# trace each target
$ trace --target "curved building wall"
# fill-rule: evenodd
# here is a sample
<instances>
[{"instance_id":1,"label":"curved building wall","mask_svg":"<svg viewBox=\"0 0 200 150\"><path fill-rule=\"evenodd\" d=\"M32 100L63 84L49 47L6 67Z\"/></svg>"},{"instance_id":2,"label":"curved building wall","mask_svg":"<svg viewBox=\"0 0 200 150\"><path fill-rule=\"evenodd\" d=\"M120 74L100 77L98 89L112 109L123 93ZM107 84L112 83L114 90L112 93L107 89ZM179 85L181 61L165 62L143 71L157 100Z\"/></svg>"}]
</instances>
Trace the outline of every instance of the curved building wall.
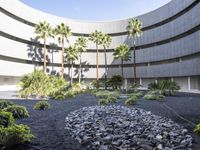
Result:
<instances>
[{"instance_id":1,"label":"curved building wall","mask_svg":"<svg viewBox=\"0 0 200 150\"><path fill-rule=\"evenodd\" d=\"M171 2L153 11L137 17L143 22L143 35L136 40L136 53L137 73L138 81L146 87L150 82L165 78L177 81L181 85L183 89L200 89L200 81L199 77L200 73L200 68L198 67L200 55L200 2L197 0L172 0ZM130 19L124 20L101 22L91 22L68 19L55 16L36 10L24 4L17 0L8 0L4 1L0 1L0 16L1 20L0 27L0 39L1 43L0 48L0 84L14 84L19 80L22 75L30 72L37 68L41 68L42 66L43 57L42 40L38 41L35 40L34 26L40 21L47 21L54 27L62 22L68 24L74 34L70 38L70 43L74 43L78 36L82 35L86 37L95 30L99 30L112 36L112 42L108 50L108 61L109 77L116 74L121 74L120 66L121 62L113 59L113 49L117 47L120 43L125 43L132 47L132 41L127 36L126 27ZM60 74L60 59L61 55L60 46L56 39L48 39L47 44L48 51L47 58L49 72L55 74ZM95 46L92 42L88 42L88 51L82 54L83 68L83 78L88 79L94 79L96 75L96 70L95 66L96 60L96 53ZM124 63L124 70L126 79L131 81L133 77L133 60ZM103 49L100 45L99 63L100 67L99 73L102 78L105 72L104 65L104 56ZM75 79L77 76L77 69L79 60L77 60L73 71ZM65 74L69 75L68 64L65 64Z\"/></svg>"}]
</instances>

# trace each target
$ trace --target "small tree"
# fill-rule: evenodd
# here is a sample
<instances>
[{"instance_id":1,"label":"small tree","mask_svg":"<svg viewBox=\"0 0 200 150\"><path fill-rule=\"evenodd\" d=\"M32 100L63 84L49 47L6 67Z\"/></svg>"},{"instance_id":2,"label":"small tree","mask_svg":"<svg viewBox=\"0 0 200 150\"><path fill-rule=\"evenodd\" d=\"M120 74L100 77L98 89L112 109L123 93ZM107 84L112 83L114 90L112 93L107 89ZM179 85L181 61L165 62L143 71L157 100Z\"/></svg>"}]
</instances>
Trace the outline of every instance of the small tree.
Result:
<instances>
[{"instance_id":1,"label":"small tree","mask_svg":"<svg viewBox=\"0 0 200 150\"><path fill-rule=\"evenodd\" d=\"M123 64L124 61L129 61L130 59L130 50L128 46L129 45L123 44L122 44L115 49L114 50L114 54L113 52L114 59L121 59L121 72L123 80L124 80ZM123 88L124 90L124 87Z\"/></svg>"},{"instance_id":2,"label":"small tree","mask_svg":"<svg viewBox=\"0 0 200 150\"><path fill-rule=\"evenodd\" d=\"M78 73L79 83L81 83L82 71L82 61L81 57L82 59L81 55L82 57L82 52L85 52L87 47L87 39L81 36L81 37L78 38L75 44L77 47L79 54L79 69Z\"/></svg>"},{"instance_id":3,"label":"small tree","mask_svg":"<svg viewBox=\"0 0 200 150\"><path fill-rule=\"evenodd\" d=\"M109 48L110 44L111 44L112 40L110 36L106 34L104 34L102 38L102 43L104 50L105 65L105 89L107 89L106 83L107 79L108 72L107 71L107 56L106 49Z\"/></svg>"},{"instance_id":4,"label":"small tree","mask_svg":"<svg viewBox=\"0 0 200 150\"><path fill-rule=\"evenodd\" d=\"M99 50L98 46L102 44L102 40L103 34L101 31L94 30L96 31L94 32L90 35L90 40L94 42L96 45L96 74L97 86L97 90L99 87L99 59L98 61Z\"/></svg>"},{"instance_id":5,"label":"small tree","mask_svg":"<svg viewBox=\"0 0 200 150\"><path fill-rule=\"evenodd\" d=\"M129 22L127 27L128 33L128 35L131 39L132 37L133 45L133 59L134 63L133 61L134 71L134 82L136 85L136 54L135 50L136 42L136 38L140 36L142 33L142 24L138 18L132 18Z\"/></svg>"},{"instance_id":6,"label":"small tree","mask_svg":"<svg viewBox=\"0 0 200 150\"><path fill-rule=\"evenodd\" d=\"M64 50L65 42L64 42L66 38L66 40L69 44L69 39L68 39L71 35L71 31L69 27L70 26L68 26L63 23L62 22L59 26L58 24L54 31L55 35L58 36L58 40L60 44L61 42L62 46L61 61L61 75L63 79L64 71Z\"/></svg>"},{"instance_id":7,"label":"small tree","mask_svg":"<svg viewBox=\"0 0 200 150\"><path fill-rule=\"evenodd\" d=\"M71 70L70 81L71 86L73 83L73 65L74 61L78 59L78 51L76 45L71 45L73 46L69 46L68 48L65 48L65 52L66 56L65 57L67 60L71 65L71 69L69 70Z\"/></svg>"},{"instance_id":8,"label":"small tree","mask_svg":"<svg viewBox=\"0 0 200 150\"><path fill-rule=\"evenodd\" d=\"M35 28L35 33L37 34L36 39L43 39L44 41L44 63L43 70L46 74L46 68L47 70L46 63L46 41L48 37L53 37L53 31L50 25L50 24L45 21L43 22L38 22L40 23L36 25Z\"/></svg>"}]
</instances>

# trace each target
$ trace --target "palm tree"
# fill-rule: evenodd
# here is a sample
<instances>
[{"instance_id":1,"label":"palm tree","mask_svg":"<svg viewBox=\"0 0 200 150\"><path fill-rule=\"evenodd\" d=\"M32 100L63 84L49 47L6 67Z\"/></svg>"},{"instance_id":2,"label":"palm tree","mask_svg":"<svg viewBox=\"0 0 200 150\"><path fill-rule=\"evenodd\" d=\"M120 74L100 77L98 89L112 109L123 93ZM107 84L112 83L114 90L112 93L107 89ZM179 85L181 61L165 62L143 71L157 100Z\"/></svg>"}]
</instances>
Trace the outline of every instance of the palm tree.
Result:
<instances>
[{"instance_id":1,"label":"palm tree","mask_svg":"<svg viewBox=\"0 0 200 150\"><path fill-rule=\"evenodd\" d=\"M138 36L139 38L142 33L142 24L138 18L132 18L129 22L127 27L128 33L128 35L131 39L132 37L133 45L133 55L134 63L133 61L134 71L134 84L136 84L136 51L135 53L136 39Z\"/></svg>"},{"instance_id":2,"label":"palm tree","mask_svg":"<svg viewBox=\"0 0 200 150\"><path fill-rule=\"evenodd\" d=\"M82 54L82 52L85 52L87 47L87 39L82 36L80 37L76 40L75 46L76 45L79 52L79 61L80 59L79 64L79 69L78 73L79 83L81 82L82 72L82 66L81 68L82 62L82 58L81 60L82 56L81 58Z\"/></svg>"},{"instance_id":3,"label":"palm tree","mask_svg":"<svg viewBox=\"0 0 200 150\"><path fill-rule=\"evenodd\" d=\"M96 85L98 90L99 86L99 66L98 53L99 51L98 46L102 44L102 40L103 34L101 31L94 30L96 31L94 32L90 35L90 40L94 42L96 45L96 80L97 84Z\"/></svg>"},{"instance_id":4,"label":"palm tree","mask_svg":"<svg viewBox=\"0 0 200 150\"><path fill-rule=\"evenodd\" d=\"M65 44L64 46L65 42L64 44L65 38L66 40L69 44L69 39L68 39L71 35L71 29L66 24L62 23L59 25L58 24L54 31L56 36L58 36L58 40L60 44L61 42L62 46L61 61L61 75L63 79L64 69L64 48Z\"/></svg>"},{"instance_id":5,"label":"palm tree","mask_svg":"<svg viewBox=\"0 0 200 150\"><path fill-rule=\"evenodd\" d=\"M127 44L123 44L119 45L115 50L114 48L114 54L113 52L114 59L121 59L121 72L123 80L124 80L123 64L124 61L126 61L130 60L130 50Z\"/></svg>"},{"instance_id":6,"label":"palm tree","mask_svg":"<svg viewBox=\"0 0 200 150\"><path fill-rule=\"evenodd\" d=\"M44 41L44 63L43 70L46 74L46 68L47 70L46 63L46 41L48 37L53 37L53 31L50 25L50 24L45 21L43 22L38 22L40 23L36 25L35 28L35 33L37 34L36 38L39 39L43 39Z\"/></svg>"},{"instance_id":7,"label":"palm tree","mask_svg":"<svg viewBox=\"0 0 200 150\"><path fill-rule=\"evenodd\" d=\"M104 48L104 52L105 66L105 89L107 89L106 83L107 77L107 56L106 49L109 48L110 45L112 41L111 37L107 34L104 34L102 38L102 44Z\"/></svg>"},{"instance_id":8,"label":"palm tree","mask_svg":"<svg viewBox=\"0 0 200 150\"><path fill-rule=\"evenodd\" d=\"M73 45L69 46L67 49L66 47L64 51L66 55L65 57L67 60L71 65L71 70L70 68L71 72L70 70L71 73L70 78L70 83L72 86L73 82L73 64L76 59L78 59L78 50L76 46L77 45Z\"/></svg>"}]
</instances>

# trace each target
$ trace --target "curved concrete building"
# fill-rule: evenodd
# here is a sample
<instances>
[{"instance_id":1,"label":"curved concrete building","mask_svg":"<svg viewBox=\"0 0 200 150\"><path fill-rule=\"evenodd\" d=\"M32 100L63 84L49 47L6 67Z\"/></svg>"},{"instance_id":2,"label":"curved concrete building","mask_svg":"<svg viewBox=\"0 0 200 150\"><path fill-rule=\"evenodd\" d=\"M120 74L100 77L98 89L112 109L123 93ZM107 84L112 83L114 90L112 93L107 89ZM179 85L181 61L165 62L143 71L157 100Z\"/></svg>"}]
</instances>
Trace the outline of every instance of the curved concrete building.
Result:
<instances>
[{"instance_id":1,"label":"curved concrete building","mask_svg":"<svg viewBox=\"0 0 200 150\"><path fill-rule=\"evenodd\" d=\"M200 0L172 0L171 2L153 11L138 17L143 24L143 35L136 40L137 76L138 80L145 88L151 82L163 79L170 79L175 81L180 85L182 90L200 91L200 36ZM89 22L67 19L51 15L34 9L17 0L1 0L0 3L0 42L0 85L14 85L20 80L21 76L32 71L36 68L42 68L43 62L42 64L43 58L42 41L36 41L35 39L34 26L40 21L47 21L54 27L62 22L68 24L74 34L70 38L70 43L74 43L78 36L82 35L87 37L95 30L102 31L112 36L112 42L108 52L108 76L111 77L112 75L121 74L120 67L120 61L115 61L113 58L113 49L122 43L126 43L131 47L131 42L127 35L126 29L129 19L123 20L104 22ZM90 80L96 78L96 54L95 45L91 42L89 42L88 51L83 53L83 78ZM48 39L48 52L47 56L49 73L60 74L60 49L61 49L56 39ZM126 80L129 82L133 80L133 60L124 63L124 72ZM101 46L99 56L100 64L99 75L103 78L105 72L104 65L104 56L103 49ZM78 59L73 70L74 78L77 78L77 75ZM65 64L65 74L68 75L68 64Z\"/></svg>"}]
</instances>

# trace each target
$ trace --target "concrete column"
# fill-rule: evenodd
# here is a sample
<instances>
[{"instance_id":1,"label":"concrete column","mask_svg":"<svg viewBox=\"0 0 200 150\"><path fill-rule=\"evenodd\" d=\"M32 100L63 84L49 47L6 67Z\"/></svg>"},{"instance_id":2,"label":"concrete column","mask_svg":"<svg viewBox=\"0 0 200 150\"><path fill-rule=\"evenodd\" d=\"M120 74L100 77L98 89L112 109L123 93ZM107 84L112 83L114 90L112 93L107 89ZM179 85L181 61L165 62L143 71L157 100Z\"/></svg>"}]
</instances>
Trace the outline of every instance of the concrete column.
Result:
<instances>
[{"instance_id":1,"label":"concrete column","mask_svg":"<svg viewBox=\"0 0 200 150\"><path fill-rule=\"evenodd\" d=\"M172 83L174 80L174 78L172 76L171 79Z\"/></svg>"},{"instance_id":2,"label":"concrete column","mask_svg":"<svg viewBox=\"0 0 200 150\"><path fill-rule=\"evenodd\" d=\"M127 87L128 89L127 85L128 83L126 78L124 81L124 87L127 92Z\"/></svg>"},{"instance_id":3,"label":"concrete column","mask_svg":"<svg viewBox=\"0 0 200 150\"><path fill-rule=\"evenodd\" d=\"M188 89L190 92L191 88L191 81L189 76L188 78Z\"/></svg>"},{"instance_id":4,"label":"concrete column","mask_svg":"<svg viewBox=\"0 0 200 150\"><path fill-rule=\"evenodd\" d=\"M142 87L142 78L140 78L140 83L139 83Z\"/></svg>"},{"instance_id":5,"label":"concrete column","mask_svg":"<svg viewBox=\"0 0 200 150\"><path fill-rule=\"evenodd\" d=\"M158 84L158 80L156 79L155 78L155 83Z\"/></svg>"}]
</instances>

